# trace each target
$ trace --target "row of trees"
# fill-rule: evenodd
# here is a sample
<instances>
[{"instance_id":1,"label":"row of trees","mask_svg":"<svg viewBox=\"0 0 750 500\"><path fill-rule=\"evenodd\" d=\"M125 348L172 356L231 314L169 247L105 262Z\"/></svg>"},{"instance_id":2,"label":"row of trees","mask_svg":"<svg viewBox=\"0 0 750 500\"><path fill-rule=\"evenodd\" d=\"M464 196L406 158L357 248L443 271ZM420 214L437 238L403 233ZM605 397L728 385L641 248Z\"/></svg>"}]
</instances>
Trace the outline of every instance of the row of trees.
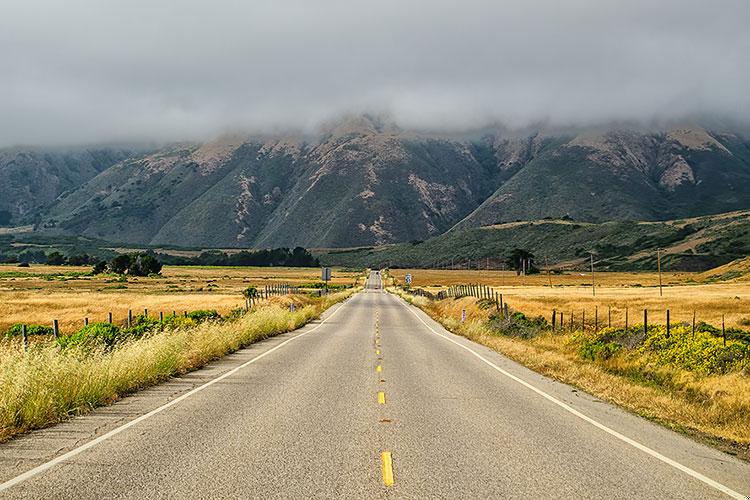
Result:
<instances>
[{"instance_id":1,"label":"row of trees","mask_svg":"<svg viewBox=\"0 0 750 500\"><path fill-rule=\"evenodd\" d=\"M99 259L86 253L66 256L57 251L47 253L42 250L25 250L22 254L0 255L0 263L40 264L81 266L90 265L97 263Z\"/></svg>"},{"instance_id":2,"label":"row of trees","mask_svg":"<svg viewBox=\"0 0 750 500\"><path fill-rule=\"evenodd\" d=\"M159 256L165 263L177 265L233 266L262 266L307 267L319 267L319 261L309 251L302 247L297 247L293 249L282 248L254 251L242 251L230 254L220 251L206 251L195 257L175 257L164 255Z\"/></svg>"}]
</instances>

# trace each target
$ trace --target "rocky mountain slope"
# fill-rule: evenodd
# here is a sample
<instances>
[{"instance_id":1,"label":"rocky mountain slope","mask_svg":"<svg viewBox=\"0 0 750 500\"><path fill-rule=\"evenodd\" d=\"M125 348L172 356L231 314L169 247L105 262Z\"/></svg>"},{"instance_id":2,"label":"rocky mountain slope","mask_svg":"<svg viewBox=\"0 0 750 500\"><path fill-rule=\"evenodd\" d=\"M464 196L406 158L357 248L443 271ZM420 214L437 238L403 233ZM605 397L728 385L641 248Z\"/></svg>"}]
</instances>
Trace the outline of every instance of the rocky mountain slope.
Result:
<instances>
[{"instance_id":1,"label":"rocky mountain slope","mask_svg":"<svg viewBox=\"0 0 750 500\"><path fill-rule=\"evenodd\" d=\"M36 229L51 234L78 234L122 243L214 247L271 247L280 246L333 247L369 246L431 238L447 231L519 220L565 217L588 222L615 220L655 220L701 215L750 208L750 142L742 134L704 129L692 123L655 130L620 127L570 131L531 130L522 133L496 129L461 135L409 132L380 119L365 116L338 122L314 135L266 136L229 136L211 142L175 144L154 151L120 157L112 152L112 166L81 159L81 176L50 192L34 211L16 209L13 218L16 223L41 220ZM24 182L14 191L2 193L7 206L19 206Z\"/></svg>"}]
</instances>

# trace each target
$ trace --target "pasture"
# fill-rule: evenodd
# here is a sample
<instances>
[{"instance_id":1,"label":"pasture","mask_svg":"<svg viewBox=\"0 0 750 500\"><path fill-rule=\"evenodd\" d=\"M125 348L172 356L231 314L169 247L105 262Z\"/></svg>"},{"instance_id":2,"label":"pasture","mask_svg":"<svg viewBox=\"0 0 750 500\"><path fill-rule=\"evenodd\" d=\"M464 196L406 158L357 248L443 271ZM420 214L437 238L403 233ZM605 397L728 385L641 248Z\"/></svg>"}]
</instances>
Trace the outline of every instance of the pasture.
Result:
<instances>
[{"instance_id":1,"label":"pasture","mask_svg":"<svg viewBox=\"0 0 750 500\"><path fill-rule=\"evenodd\" d=\"M0 265L0 333L16 323L30 323L48 325L55 319L59 321L61 333L76 331L83 326L85 317L92 322L106 321L108 313L112 311L115 322L125 320L130 309L136 314L148 309L151 314L167 313L205 309L215 309L222 315L245 304L242 291L251 286L262 289L267 285L302 285L320 282L320 268L166 266L159 277L130 277L126 279L111 275L92 276L88 267L33 265L27 269L14 265ZM362 272L334 269L331 284L350 285L362 279Z\"/></svg>"}]
</instances>

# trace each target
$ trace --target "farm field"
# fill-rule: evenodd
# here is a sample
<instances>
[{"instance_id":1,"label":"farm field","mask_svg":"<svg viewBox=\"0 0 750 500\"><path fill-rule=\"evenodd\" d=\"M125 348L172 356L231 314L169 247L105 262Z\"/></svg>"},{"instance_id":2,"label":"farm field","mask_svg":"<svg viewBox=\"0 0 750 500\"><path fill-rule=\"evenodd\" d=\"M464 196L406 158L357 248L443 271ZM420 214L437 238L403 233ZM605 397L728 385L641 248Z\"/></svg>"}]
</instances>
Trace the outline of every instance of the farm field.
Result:
<instances>
[{"instance_id":1,"label":"farm field","mask_svg":"<svg viewBox=\"0 0 750 500\"><path fill-rule=\"evenodd\" d=\"M613 326L623 326L627 307L629 324L642 323L644 309L649 310L649 322L664 323L666 319L666 309L670 310L671 323L692 322L693 310L698 322L703 321L717 326L721 325L723 315L727 327L749 328L750 324L750 281L708 282L703 273L662 273L663 296L659 296L659 273L625 272L607 272L595 273L596 297L592 293L590 273L572 272L562 274L519 276L509 271L428 270L422 269L394 269L390 273L399 283L403 283L406 273L412 273L412 285L434 292L452 285L473 283L488 286L500 293L511 308L532 316L543 315L549 319L553 309L564 314L567 322L572 312L575 321L579 322L585 313L587 323L593 325L595 312L598 307L598 324L606 326L611 315Z\"/></svg>"},{"instance_id":2,"label":"farm field","mask_svg":"<svg viewBox=\"0 0 750 500\"><path fill-rule=\"evenodd\" d=\"M84 317L93 322L106 320L108 312L112 312L116 322L124 320L130 308L136 314L146 309L153 313L203 309L214 309L223 314L244 304L242 291L251 285L261 289L266 285L314 283L320 281L320 268L238 267L164 266L160 277L131 277L124 281L110 275L90 276L91 267L33 265L28 268L20 268L15 265L0 265L0 333L16 323L51 324L53 319L58 319L62 333L72 332L83 326ZM362 272L333 270L332 284L353 284L357 279L362 280Z\"/></svg>"}]
</instances>

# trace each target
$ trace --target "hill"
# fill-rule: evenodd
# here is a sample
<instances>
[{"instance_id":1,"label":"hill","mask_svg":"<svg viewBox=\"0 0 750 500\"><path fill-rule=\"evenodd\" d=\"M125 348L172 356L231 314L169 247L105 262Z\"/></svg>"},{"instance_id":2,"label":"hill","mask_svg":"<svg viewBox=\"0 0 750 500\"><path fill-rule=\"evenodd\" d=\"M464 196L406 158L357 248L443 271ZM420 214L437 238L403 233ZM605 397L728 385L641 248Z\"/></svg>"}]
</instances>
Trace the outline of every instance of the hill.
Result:
<instances>
[{"instance_id":1,"label":"hill","mask_svg":"<svg viewBox=\"0 0 750 500\"><path fill-rule=\"evenodd\" d=\"M431 239L374 248L365 248L319 252L321 262L328 265L414 267L473 266L500 268L513 249L524 249L534 254L537 265L544 266L546 260L554 268L579 268L588 266L589 252L594 252L596 268L612 270L656 269L657 248L662 248L662 265L663 269L702 271L750 255L750 210L716 215L660 222L632 221L589 223L566 220L544 220L507 223L463 230L457 229Z\"/></svg>"}]
</instances>

